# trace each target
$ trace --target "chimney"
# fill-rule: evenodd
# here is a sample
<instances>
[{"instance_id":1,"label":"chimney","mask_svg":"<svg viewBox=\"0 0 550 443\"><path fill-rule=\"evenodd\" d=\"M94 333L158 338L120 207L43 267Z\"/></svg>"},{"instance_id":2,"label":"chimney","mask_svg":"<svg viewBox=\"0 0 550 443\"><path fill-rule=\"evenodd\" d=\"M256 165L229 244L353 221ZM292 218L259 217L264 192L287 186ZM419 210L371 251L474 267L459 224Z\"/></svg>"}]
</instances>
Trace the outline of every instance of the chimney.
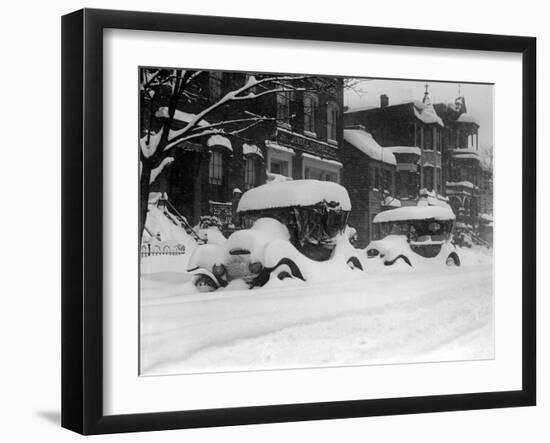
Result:
<instances>
[{"instance_id":1,"label":"chimney","mask_svg":"<svg viewBox=\"0 0 550 443\"><path fill-rule=\"evenodd\" d=\"M380 96L380 107L383 108L388 106L389 104L389 99L388 95L384 94L383 94L381 95Z\"/></svg>"}]
</instances>

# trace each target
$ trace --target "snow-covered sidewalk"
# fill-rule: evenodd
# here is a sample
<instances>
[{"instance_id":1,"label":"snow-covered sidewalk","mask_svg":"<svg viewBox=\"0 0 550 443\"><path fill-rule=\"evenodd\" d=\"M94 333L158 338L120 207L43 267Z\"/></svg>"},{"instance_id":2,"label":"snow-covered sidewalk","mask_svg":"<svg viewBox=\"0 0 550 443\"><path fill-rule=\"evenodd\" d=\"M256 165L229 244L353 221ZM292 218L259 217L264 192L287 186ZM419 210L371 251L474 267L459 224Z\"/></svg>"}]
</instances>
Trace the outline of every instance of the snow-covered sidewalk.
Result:
<instances>
[{"instance_id":1,"label":"snow-covered sidewalk","mask_svg":"<svg viewBox=\"0 0 550 443\"><path fill-rule=\"evenodd\" d=\"M358 280L329 283L277 282L260 289L246 289L224 290L206 294L196 294L187 274L171 272L143 274L141 282L141 370L143 375L348 365L493 358L494 350L493 325L492 264L491 255L465 251L462 268L449 267L416 269L391 267L364 274Z\"/></svg>"}]
</instances>

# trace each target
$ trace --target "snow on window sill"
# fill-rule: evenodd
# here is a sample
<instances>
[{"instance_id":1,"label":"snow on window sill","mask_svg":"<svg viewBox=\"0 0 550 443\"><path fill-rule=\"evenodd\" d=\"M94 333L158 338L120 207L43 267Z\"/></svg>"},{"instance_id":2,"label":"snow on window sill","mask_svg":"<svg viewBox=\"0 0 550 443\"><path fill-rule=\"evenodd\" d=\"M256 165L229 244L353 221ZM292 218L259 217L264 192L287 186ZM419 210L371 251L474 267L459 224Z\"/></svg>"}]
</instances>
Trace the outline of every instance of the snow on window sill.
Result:
<instances>
[{"instance_id":1,"label":"snow on window sill","mask_svg":"<svg viewBox=\"0 0 550 443\"><path fill-rule=\"evenodd\" d=\"M315 132L307 131L309 130L305 130L303 131L304 135L311 137L317 138L317 134Z\"/></svg>"},{"instance_id":2,"label":"snow on window sill","mask_svg":"<svg viewBox=\"0 0 550 443\"><path fill-rule=\"evenodd\" d=\"M328 143L337 147L338 145L338 144L337 140L335 140L328 138L327 141Z\"/></svg>"}]
</instances>

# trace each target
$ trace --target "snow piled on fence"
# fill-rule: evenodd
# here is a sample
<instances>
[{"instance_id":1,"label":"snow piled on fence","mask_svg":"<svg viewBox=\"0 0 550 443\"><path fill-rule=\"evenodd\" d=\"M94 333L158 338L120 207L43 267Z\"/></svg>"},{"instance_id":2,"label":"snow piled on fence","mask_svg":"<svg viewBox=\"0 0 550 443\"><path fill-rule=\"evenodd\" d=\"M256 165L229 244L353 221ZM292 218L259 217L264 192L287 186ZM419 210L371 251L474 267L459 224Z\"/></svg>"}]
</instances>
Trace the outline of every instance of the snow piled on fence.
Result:
<instances>
[{"instance_id":1,"label":"snow piled on fence","mask_svg":"<svg viewBox=\"0 0 550 443\"><path fill-rule=\"evenodd\" d=\"M357 279L315 283L292 280L270 281L265 288L246 290L236 281L232 288L207 294L197 294L185 273L154 274L142 277L141 308L141 374L148 375L350 365L480 359L494 358L492 275L492 251L466 250L462 267L423 268L419 269L388 267L369 274L368 270Z\"/></svg>"},{"instance_id":2,"label":"snow piled on fence","mask_svg":"<svg viewBox=\"0 0 550 443\"><path fill-rule=\"evenodd\" d=\"M273 181L250 190L244 193L239 202L238 209L239 212L246 211L295 206L309 206L324 202L328 203L332 202L336 202L340 204L341 209L347 211L351 210L351 203L346 189L342 186L336 183L326 181L310 180L296 180L292 181Z\"/></svg>"},{"instance_id":3,"label":"snow piled on fence","mask_svg":"<svg viewBox=\"0 0 550 443\"><path fill-rule=\"evenodd\" d=\"M168 245L173 249L177 246L183 246L184 253L176 255L158 255L142 256L140 263L140 274L147 274L161 272L185 272L187 268L187 264L189 257L197 246L195 239L185 231L185 229L179 225L177 219L169 214L155 204L149 204L146 222L147 231L154 237L147 238L147 242L143 241L143 245L150 243L152 248L156 244L161 245L161 250L164 245ZM144 234L144 238L149 237Z\"/></svg>"}]
</instances>

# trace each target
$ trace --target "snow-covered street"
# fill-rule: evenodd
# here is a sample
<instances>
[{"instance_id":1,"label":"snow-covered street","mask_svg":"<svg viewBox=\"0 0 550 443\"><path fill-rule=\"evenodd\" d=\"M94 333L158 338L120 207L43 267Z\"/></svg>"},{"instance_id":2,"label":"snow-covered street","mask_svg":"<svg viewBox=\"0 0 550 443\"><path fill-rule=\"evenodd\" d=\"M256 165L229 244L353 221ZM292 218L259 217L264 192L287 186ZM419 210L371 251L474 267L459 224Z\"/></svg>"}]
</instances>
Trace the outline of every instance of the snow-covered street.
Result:
<instances>
[{"instance_id":1,"label":"snow-covered street","mask_svg":"<svg viewBox=\"0 0 550 443\"><path fill-rule=\"evenodd\" d=\"M290 281L269 282L265 287L251 290L240 288L238 281L225 289L206 294L197 292L185 272L157 272L147 261L156 258L147 258L142 261L141 292L141 374L150 375L351 365L400 363L451 360L490 359L494 356L492 269L492 250L462 250L462 267L433 266L413 269L406 266L384 267L361 273L353 280L317 283ZM174 263L164 269L176 270L178 263ZM178 256L165 258L173 261L182 260Z\"/></svg>"}]
</instances>

